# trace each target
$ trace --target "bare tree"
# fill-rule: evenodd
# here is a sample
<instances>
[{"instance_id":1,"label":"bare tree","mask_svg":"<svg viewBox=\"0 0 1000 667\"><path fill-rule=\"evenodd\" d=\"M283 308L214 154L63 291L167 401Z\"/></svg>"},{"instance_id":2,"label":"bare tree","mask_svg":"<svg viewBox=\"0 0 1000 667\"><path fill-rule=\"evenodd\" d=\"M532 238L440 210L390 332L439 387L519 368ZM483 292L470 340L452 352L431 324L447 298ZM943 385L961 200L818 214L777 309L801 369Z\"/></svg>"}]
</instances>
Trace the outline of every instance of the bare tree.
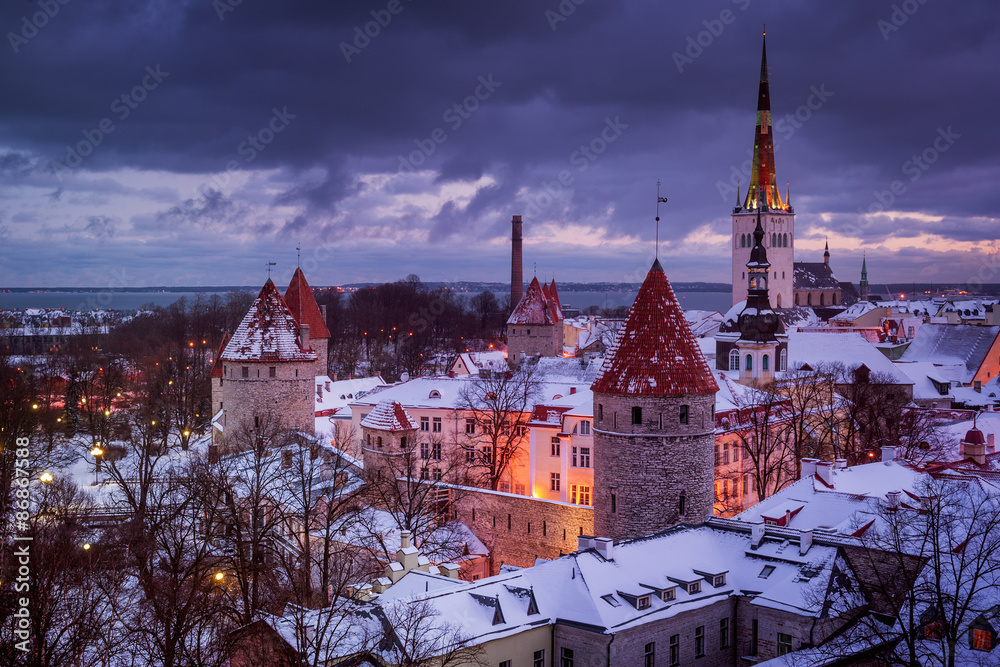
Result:
<instances>
[{"instance_id":1,"label":"bare tree","mask_svg":"<svg viewBox=\"0 0 1000 667\"><path fill-rule=\"evenodd\" d=\"M401 667L423 667L431 665L446 667L461 665L485 665L485 652L482 647L463 635L459 628L443 621L435 608L425 600L403 600L381 607L389 629L387 633L391 638L391 649L381 651L391 657L390 662Z\"/></svg>"},{"instance_id":2,"label":"bare tree","mask_svg":"<svg viewBox=\"0 0 1000 667\"><path fill-rule=\"evenodd\" d=\"M737 415L738 423L732 427L740 442L740 452L743 459L742 469L753 479L753 487L759 499L763 499L775 493L796 480L796 461L793 440L794 425L789 400L776 393L773 383L751 385L748 395L748 399L739 409Z\"/></svg>"},{"instance_id":3,"label":"bare tree","mask_svg":"<svg viewBox=\"0 0 1000 667\"><path fill-rule=\"evenodd\" d=\"M872 614L862 616L847 636L849 641L861 645L892 647L884 657L886 664L908 665L935 664L947 666L994 664L995 656L970 649L972 625L979 616L994 607L1000 580L1000 500L993 489L972 478L933 479L928 475L911 494L878 502L864 521L872 522L861 535L859 546L846 549L848 559L863 585L863 593ZM834 643L830 650L841 651L844 647Z\"/></svg>"},{"instance_id":4,"label":"bare tree","mask_svg":"<svg viewBox=\"0 0 1000 667\"><path fill-rule=\"evenodd\" d=\"M540 393L541 383L535 373L536 365L522 362L516 370L505 372L487 372L469 379L461 390L458 403L459 409L468 413L473 420L475 433L469 435L470 449L470 471L480 484L494 490L498 489L502 480L508 475L512 466L522 453L532 409Z\"/></svg>"}]
</instances>

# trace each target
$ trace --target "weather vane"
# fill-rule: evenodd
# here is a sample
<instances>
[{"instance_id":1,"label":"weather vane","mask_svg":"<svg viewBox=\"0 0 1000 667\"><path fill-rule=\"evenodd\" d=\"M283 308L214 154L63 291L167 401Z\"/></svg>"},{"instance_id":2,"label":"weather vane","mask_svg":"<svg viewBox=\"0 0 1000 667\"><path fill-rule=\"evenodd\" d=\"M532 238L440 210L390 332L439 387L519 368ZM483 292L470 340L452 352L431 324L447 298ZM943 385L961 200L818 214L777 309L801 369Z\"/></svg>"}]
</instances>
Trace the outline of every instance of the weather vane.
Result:
<instances>
[{"instance_id":1,"label":"weather vane","mask_svg":"<svg viewBox=\"0 0 1000 667\"><path fill-rule=\"evenodd\" d=\"M296 249L297 251L297 268L301 268L301 243L297 243Z\"/></svg>"},{"instance_id":2,"label":"weather vane","mask_svg":"<svg viewBox=\"0 0 1000 667\"><path fill-rule=\"evenodd\" d=\"M276 262L272 262L268 261L266 267L267 265L268 278L270 281L271 273L271 267L276 266Z\"/></svg>"},{"instance_id":3,"label":"weather vane","mask_svg":"<svg viewBox=\"0 0 1000 667\"><path fill-rule=\"evenodd\" d=\"M657 192L656 215L655 219L656 227L654 253L656 259L658 259L658 231L660 218L659 215L659 207L660 203L666 203L669 199L660 196L660 181L658 178L657 185Z\"/></svg>"}]
</instances>

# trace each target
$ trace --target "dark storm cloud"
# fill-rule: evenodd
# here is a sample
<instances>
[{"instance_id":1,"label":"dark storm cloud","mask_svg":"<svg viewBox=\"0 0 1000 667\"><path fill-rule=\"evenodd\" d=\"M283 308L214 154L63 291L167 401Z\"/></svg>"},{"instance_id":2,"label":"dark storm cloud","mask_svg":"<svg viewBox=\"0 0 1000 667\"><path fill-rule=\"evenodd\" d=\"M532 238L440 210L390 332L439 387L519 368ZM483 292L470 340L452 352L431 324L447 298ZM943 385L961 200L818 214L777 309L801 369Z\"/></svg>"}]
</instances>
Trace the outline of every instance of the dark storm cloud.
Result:
<instances>
[{"instance_id":1,"label":"dark storm cloud","mask_svg":"<svg viewBox=\"0 0 1000 667\"><path fill-rule=\"evenodd\" d=\"M493 3L401 1L393 14L388 3L242 2L223 11L207 0L149 0L142 3L78 0L63 4L36 27L37 1L0 4L0 84L7 93L0 105L0 168L9 220L29 193L43 190L46 200L30 204L32 218L59 230L62 207L91 207L72 216L118 221L102 239L121 245L186 233L191 248L226 244L237 235L250 263L275 244L300 240L377 241L423 230L428 248L442 248L460 237L475 242L506 237L510 214L534 210L525 227L529 237L542 225L585 224L615 236L649 238L656 179L668 198L661 229L669 248L702 226L723 234L752 140L762 22L767 22L778 179L790 181L802 240L850 227L897 181L906 186L890 206L915 218L880 219L864 228L866 245L930 234L962 242L991 239L998 202L996 121L1000 7L988 0L964 3L865 1L819 4L716 0L700 3L528 1ZM631 257L620 270L596 248L553 251L534 246L541 259L581 280L633 271ZM669 259L695 279L728 280L728 255L721 245L716 256ZM373 280L399 277L385 249L358 247L350 269ZM499 244L459 277L503 279L507 260ZM184 275L227 276L225 266L193 270L199 254L171 244ZM628 128L601 145L602 132L616 117ZM75 151L81 162L54 179L51 164L70 162ZM182 180L190 175L216 174L199 188ZM934 143L948 128L957 137L942 151ZM228 186L235 173L254 174L248 184ZM418 199L431 191L440 201L432 211ZM435 261L417 272L429 279L443 267ZM390 185L372 185L371 174L395 176ZM447 194L477 182L474 193ZM579 151L602 146L592 160ZM431 180L407 176L425 168Z\"/></svg>"}]
</instances>

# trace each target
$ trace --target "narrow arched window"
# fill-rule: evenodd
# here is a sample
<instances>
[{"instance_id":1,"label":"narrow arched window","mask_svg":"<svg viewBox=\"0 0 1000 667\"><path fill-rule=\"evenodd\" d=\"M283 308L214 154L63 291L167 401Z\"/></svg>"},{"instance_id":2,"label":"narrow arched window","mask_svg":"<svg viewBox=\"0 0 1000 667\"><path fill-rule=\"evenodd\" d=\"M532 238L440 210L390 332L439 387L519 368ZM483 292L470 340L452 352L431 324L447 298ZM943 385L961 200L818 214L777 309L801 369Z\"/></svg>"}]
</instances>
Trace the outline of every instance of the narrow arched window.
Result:
<instances>
[{"instance_id":1,"label":"narrow arched window","mask_svg":"<svg viewBox=\"0 0 1000 667\"><path fill-rule=\"evenodd\" d=\"M779 360L779 371L783 372L787 370L787 349L782 349L780 353Z\"/></svg>"},{"instance_id":2,"label":"narrow arched window","mask_svg":"<svg viewBox=\"0 0 1000 667\"><path fill-rule=\"evenodd\" d=\"M781 308L782 307L781 300L781 294L779 293L776 298L776 304L778 308Z\"/></svg>"},{"instance_id":3,"label":"narrow arched window","mask_svg":"<svg viewBox=\"0 0 1000 667\"><path fill-rule=\"evenodd\" d=\"M783 247L788 247L788 235L787 233L783 235Z\"/></svg>"},{"instance_id":4,"label":"narrow arched window","mask_svg":"<svg viewBox=\"0 0 1000 667\"><path fill-rule=\"evenodd\" d=\"M800 304L800 299L798 294L796 294L794 298L795 304L797 306L801 305Z\"/></svg>"},{"instance_id":5,"label":"narrow arched window","mask_svg":"<svg viewBox=\"0 0 1000 667\"><path fill-rule=\"evenodd\" d=\"M807 305L810 306L812 305L812 295L813 294L809 293L807 295Z\"/></svg>"},{"instance_id":6,"label":"narrow arched window","mask_svg":"<svg viewBox=\"0 0 1000 667\"><path fill-rule=\"evenodd\" d=\"M729 370L739 370L740 366L740 354L737 349L733 349L730 353L729 358Z\"/></svg>"},{"instance_id":7,"label":"narrow arched window","mask_svg":"<svg viewBox=\"0 0 1000 667\"><path fill-rule=\"evenodd\" d=\"M749 353L745 357L745 371L753 371L753 366L752 357Z\"/></svg>"},{"instance_id":8,"label":"narrow arched window","mask_svg":"<svg viewBox=\"0 0 1000 667\"><path fill-rule=\"evenodd\" d=\"M770 370L769 365L769 355L765 354L762 357L762 361L761 368L762 366L762 371L766 373Z\"/></svg>"},{"instance_id":9,"label":"narrow arched window","mask_svg":"<svg viewBox=\"0 0 1000 667\"><path fill-rule=\"evenodd\" d=\"M821 306L825 305L825 295L824 293L820 293L820 304Z\"/></svg>"},{"instance_id":10,"label":"narrow arched window","mask_svg":"<svg viewBox=\"0 0 1000 667\"><path fill-rule=\"evenodd\" d=\"M686 491L682 490L680 494L678 505L678 513L682 516L686 514Z\"/></svg>"}]
</instances>

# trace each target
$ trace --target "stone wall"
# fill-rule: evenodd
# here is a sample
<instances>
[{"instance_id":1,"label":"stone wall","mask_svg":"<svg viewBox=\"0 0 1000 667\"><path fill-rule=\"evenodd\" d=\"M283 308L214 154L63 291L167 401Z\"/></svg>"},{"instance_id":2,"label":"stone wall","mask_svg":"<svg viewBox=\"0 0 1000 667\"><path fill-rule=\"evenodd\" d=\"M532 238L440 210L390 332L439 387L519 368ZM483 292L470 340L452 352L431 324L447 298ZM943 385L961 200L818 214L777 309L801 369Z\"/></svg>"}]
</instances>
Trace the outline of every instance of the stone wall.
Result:
<instances>
[{"instance_id":1,"label":"stone wall","mask_svg":"<svg viewBox=\"0 0 1000 667\"><path fill-rule=\"evenodd\" d=\"M493 565L491 573L496 574L503 564L525 567L533 565L536 558L551 559L577 550L579 534L593 534L593 510L589 507L499 492L462 487L453 490L455 517L470 527L476 535L491 551Z\"/></svg>"},{"instance_id":2,"label":"stone wall","mask_svg":"<svg viewBox=\"0 0 1000 667\"><path fill-rule=\"evenodd\" d=\"M554 325L508 325L508 357L514 367L518 364L523 356L531 356L538 355L544 357L561 356L563 340L563 325L561 321Z\"/></svg>"},{"instance_id":3,"label":"stone wall","mask_svg":"<svg viewBox=\"0 0 1000 667\"><path fill-rule=\"evenodd\" d=\"M242 423L252 424L254 417L272 414L280 418L285 426L313 434L315 427L315 389L314 362L259 362L253 361L235 362L225 361L222 390L222 404L225 410L224 437L228 438L232 433L238 432ZM243 368L247 368L247 378L243 377ZM275 376L269 376L273 367Z\"/></svg>"},{"instance_id":4,"label":"stone wall","mask_svg":"<svg viewBox=\"0 0 1000 667\"><path fill-rule=\"evenodd\" d=\"M596 536L620 539L652 533L680 523L699 523L712 514L714 502L714 394L686 395L672 397L626 396L595 393L594 499ZM642 408L642 424L632 424L632 407ZM681 405L688 406L688 424L678 423Z\"/></svg>"}]
</instances>

